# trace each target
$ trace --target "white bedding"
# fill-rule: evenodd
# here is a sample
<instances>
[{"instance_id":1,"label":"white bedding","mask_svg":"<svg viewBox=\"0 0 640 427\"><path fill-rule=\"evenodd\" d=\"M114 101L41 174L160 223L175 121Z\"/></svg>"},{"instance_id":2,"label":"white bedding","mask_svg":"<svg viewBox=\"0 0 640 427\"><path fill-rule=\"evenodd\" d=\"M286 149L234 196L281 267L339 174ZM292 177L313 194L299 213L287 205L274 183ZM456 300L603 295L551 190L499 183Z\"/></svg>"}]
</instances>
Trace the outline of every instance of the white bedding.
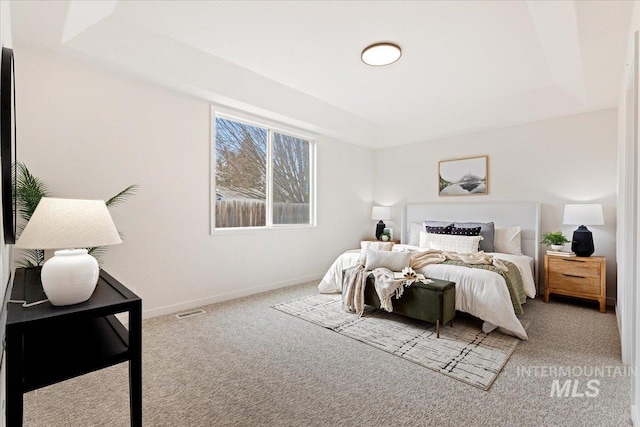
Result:
<instances>
[{"instance_id":1,"label":"white bedding","mask_svg":"<svg viewBox=\"0 0 640 427\"><path fill-rule=\"evenodd\" d=\"M417 271L428 277L444 280L448 280L456 283L456 309L470 314L501 328L505 332L526 340L527 334L515 314L507 286L502 276L491 271L480 269L474 269L444 264L431 264ZM327 272L318 286L320 293L332 293L341 292L342 282L342 271L357 264L360 250L346 252L339 256ZM496 258L507 260L515 264L521 272L525 292L529 298L535 298L536 290L531 267L533 258L523 255L516 255L493 253ZM401 245L395 245L394 250L420 249L414 246Z\"/></svg>"}]
</instances>

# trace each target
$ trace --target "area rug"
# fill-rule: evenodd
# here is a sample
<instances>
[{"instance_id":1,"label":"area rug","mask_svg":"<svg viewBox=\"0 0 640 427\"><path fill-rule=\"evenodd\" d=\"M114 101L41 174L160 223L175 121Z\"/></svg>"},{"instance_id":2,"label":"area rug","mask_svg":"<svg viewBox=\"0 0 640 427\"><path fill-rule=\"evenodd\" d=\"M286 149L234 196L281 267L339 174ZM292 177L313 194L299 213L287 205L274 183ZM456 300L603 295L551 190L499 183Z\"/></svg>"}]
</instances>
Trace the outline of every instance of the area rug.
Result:
<instances>
[{"instance_id":1,"label":"area rug","mask_svg":"<svg viewBox=\"0 0 640 427\"><path fill-rule=\"evenodd\" d=\"M275 309L329 329L435 371L487 391L513 352L520 340L496 331L486 334L480 328L480 323L469 318L463 317L454 319L454 325L440 325L440 338L436 338L436 326L429 323L410 319L393 313L367 306L362 317L343 311L341 307L341 296L336 295L316 294L271 306Z\"/></svg>"}]
</instances>

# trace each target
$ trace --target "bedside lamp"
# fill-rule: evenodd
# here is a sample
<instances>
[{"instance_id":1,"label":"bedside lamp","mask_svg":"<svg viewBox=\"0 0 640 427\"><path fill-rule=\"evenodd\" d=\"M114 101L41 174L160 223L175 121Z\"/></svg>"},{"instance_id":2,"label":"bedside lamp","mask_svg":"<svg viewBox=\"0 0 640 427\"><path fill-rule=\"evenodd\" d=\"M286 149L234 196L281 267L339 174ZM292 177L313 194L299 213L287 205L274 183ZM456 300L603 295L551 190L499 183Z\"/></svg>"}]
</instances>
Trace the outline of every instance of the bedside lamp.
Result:
<instances>
[{"instance_id":1,"label":"bedside lamp","mask_svg":"<svg viewBox=\"0 0 640 427\"><path fill-rule=\"evenodd\" d=\"M391 208L386 206L374 206L372 209L372 213L371 220L380 220L377 224L375 234L377 239L379 240L386 226L383 220L387 220L391 218Z\"/></svg>"},{"instance_id":2,"label":"bedside lamp","mask_svg":"<svg viewBox=\"0 0 640 427\"><path fill-rule=\"evenodd\" d=\"M570 225L580 225L574 232L571 249L579 256L590 257L594 252L594 244L592 234L585 225L603 225L604 223L602 204L566 204L564 207L563 224Z\"/></svg>"},{"instance_id":3,"label":"bedside lamp","mask_svg":"<svg viewBox=\"0 0 640 427\"><path fill-rule=\"evenodd\" d=\"M90 298L96 286L99 274L98 261L83 248L118 244L122 242L104 201L100 200L61 199L43 197L40 201L30 220L16 243L15 248L47 250L45 249L64 249L55 251L55 255L42 266L41 280L44 291L52 305L61 306L84 302Z\"/></svg>"}]
</instances>

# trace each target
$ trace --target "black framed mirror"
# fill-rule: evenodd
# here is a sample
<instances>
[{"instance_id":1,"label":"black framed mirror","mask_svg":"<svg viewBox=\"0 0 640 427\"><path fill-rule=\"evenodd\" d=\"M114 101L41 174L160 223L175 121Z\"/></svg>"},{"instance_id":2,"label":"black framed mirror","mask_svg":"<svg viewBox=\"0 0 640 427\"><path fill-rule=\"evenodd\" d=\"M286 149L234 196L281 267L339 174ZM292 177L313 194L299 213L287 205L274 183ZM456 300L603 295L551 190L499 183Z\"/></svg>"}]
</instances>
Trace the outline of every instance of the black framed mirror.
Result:
<instances>
[{"instance_id":1,"label":"black framed mirror","mask_svg":"<svg viewBox=\"0 0 640 427\"><path fill-rule=\"evenodd\" d=\"M3 231L5 244L14 244L16 239L16 205L15 190L16 180L14 167L16 156L16 131L15 108L15 83L13 49L3 47L2 52L0 72L0 165L2 208Z\"/></svg>"}]
</instances>

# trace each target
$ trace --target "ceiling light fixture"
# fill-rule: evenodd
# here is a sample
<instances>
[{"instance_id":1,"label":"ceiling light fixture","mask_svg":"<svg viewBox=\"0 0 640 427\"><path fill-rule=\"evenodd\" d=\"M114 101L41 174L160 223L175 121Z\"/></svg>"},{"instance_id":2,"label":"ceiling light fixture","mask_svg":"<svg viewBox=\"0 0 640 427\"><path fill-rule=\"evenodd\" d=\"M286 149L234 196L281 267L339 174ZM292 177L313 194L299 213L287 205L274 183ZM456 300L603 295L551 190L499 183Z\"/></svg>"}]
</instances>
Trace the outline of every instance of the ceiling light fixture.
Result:
<instances>
[{"instance_id":1,"label":"ceiling light fixture","mask_svg":"<svg viewBox=\"0 0 640 427\"><path fill-rule=\"evenodd\" d=\"M383 66L391 64L397 61L401 57L402 53L401 48L395 44L387 42L382 42L371 45L367 47L362 51L361 58L364 63L371 66Z\"/></svg>"}]
</instances>

